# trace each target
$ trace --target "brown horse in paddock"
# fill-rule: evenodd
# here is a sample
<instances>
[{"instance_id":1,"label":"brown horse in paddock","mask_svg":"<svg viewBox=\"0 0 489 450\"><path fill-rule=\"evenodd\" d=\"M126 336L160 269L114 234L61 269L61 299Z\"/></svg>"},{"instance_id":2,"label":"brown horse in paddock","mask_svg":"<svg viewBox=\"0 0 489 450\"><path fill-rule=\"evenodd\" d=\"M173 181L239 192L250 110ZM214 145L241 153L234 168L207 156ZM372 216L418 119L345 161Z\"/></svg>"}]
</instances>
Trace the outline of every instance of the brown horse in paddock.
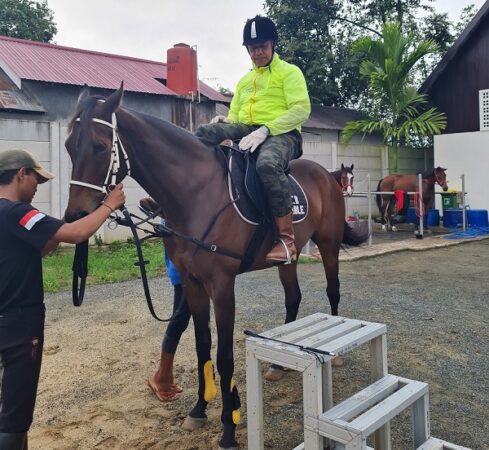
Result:
<instances>
[{"instance_id":1,"label":"brown horse in paddock","mask_svg":"<svg viewBox=\"0 0 489 450\"><path fill-rule=\"evenodd\" d=\"M331 173L334 177L344 192L350 197L352 196L353 192L353 183L354 177L353 173L354 163L350 166L346 166L342 163L340 169L332 172Z\"/></svg>"},{"instance_id":2,"label":"brown horse in paddock","mask_svg":"<svg viewBox=\"0 0 489 450\"><path fill-rule=\"evenodd\" d=\"M181 234L198 238L234 254L243 255L256 227L244 221L230 204L226 167L215 148L207 146L186 130L159 119L121 107L122 87L106 99L90 96L87 88L82 89L65 144L73 164L69 201L66 212L66 220L73 220L96 209L100 204L110 184L120 183L129 173L160 206L167 225ZM205 424L207 404L216 396L213 366L211 359L210 302L212 298L218 334L217 365L221 380L223 434L219 444L222 449L238 449L234 431L239 420L239 396L234 380L233 336L235 319L235 278L239 272L240 260L218 252L208 252L191 242L172 236L163 240L171 259L182 274L186 274L186 298L193 317L198 361L198 400L186 419L186 428L194 429ZM295 225L296 247L300 250L311 237L321 253L327 280L327 293L333 314L337 314L339 300L338 257L341 243L358 244L367 240L368 233L348 227L344 218L345 213L342 192L337 182L324 168L311 161L300 160L290 163L290 172L306 192L309 208L307 217ZM286 322L295 321L301 299L297 276L297 264L279 267L280 279L285 289ZM250 270L266 269L265 256L272 244L272 233L268 232Z\"/></svg>"},{"instance_id":3,"label":"brown horse in paddock","mask_svg":"<svg viewBox=\"0 0 489 450\"><path fill-rule=\"evenodd\" d=\"M425 219L433 202L435 189L434 190L435 183L442 187L443 191L447 191L448 187L446 177L445 168L438 167L430 171L426 172L422 174L422 205ZM419 193L419 184L418 175L408 175L392 174L380 180L377 187L377 192L392 192L399 191ZM376 200L381 216L381 221L384 229L391 229L395 232L395 227L392 226L392 220L396 212L400 210L395 194L376 194ZM409 205L409 197L406 203L401 210L405 210ZM419 196L415 198L414 203L419 205Z\"/></svg>"}]
</instances>

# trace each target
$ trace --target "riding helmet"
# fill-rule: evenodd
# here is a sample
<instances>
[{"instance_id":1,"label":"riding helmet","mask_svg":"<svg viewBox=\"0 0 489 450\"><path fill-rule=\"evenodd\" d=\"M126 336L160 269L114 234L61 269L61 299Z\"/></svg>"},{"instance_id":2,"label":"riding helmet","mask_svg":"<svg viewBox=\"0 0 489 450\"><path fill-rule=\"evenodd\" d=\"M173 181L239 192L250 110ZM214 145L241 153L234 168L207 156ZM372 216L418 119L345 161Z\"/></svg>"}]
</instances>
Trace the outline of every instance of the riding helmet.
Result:
<instances>
[{"instance_id":1,"label":"riding helmet","mask_svg":"<svg viewBox=\"0 0 489 450\"><path fill-rule=\"evenodd\" d=\"M258 44L268 41L277 41L278 35L276 27L273 21L269 18L258 15L251 19L248 19L244 27L243 34L243 46Z\"/></svg>"}]
</instances>

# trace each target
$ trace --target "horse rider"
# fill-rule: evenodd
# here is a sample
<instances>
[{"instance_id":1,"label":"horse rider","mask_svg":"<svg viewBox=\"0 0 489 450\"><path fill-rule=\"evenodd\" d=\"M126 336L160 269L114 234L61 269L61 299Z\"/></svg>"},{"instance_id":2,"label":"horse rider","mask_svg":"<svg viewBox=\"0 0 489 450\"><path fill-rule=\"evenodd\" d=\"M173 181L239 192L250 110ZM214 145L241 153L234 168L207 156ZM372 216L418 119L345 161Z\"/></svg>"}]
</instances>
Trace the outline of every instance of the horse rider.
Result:
<instances>
[{"instance_id":1,"label":"horse rider","mask_svg":"<svg viewBox=\"0 0 489 450\"><path fill-rule=\"evenodd\" d=\"M306 82L302 72L297 66L283 61L275 51L278 38L276 26L271 19L258 15L246 22L243 32L243 43L252 61L252 70L242 77L238 83L230 107L228 116L217 116L212 119L211 123L198 128L195 134L206 144L216 145L226 139L240 140L239 145L240 150L254 152L259 149L256 164L257 173L264 187L279 236L272 249L266 256L267 263L275 264L290 263L296 259L297 253L294 242L294 233L292 219L292 204L287 177L284 172L291 160L298 158L302 155L301 125L308 119L311 108Z\"/></svg>"},{"instance_id":2,"label":"horse rider","mask_svg":"<svg viewBox=\"0 0 489 450\"><path fill-rule=\"evenodd\" d=\"M43 349L45 308L44 301L41 258L55 248L59 242L78 243L87 239L96 232L114 210L124 204L125 198L121 185L116 186L94 212L72 223L67 223L44 214L30 205L39 185L55 177L40 165L32 154L24 150L7 150L0 153L0 449L27 450L27 433L32 422Z\"/></svg>"}]
</instances>

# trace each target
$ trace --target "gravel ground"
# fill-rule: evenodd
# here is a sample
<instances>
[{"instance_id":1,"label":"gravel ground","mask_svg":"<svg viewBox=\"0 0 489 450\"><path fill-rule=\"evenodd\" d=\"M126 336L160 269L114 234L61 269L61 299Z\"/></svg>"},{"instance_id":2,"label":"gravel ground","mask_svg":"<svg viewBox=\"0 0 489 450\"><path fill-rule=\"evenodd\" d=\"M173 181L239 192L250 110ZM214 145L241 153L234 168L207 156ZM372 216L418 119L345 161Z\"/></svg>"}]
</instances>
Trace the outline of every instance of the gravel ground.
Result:
<instances>
[{"instance_id":1,"label":"gravel ground","mask_svg":"<svg viewBox=\"0 0 489 450\"><path fill-rule=\"evenodd\" d=\"M79 309L72 308L68 293L47 296L48 317L44 358L35 420L31 433L31 450L62 449L214 449L220 432L220 396L209 408L209 422L204 429L190 434L181 431L180 423L195 401L196 377L193 332L185 333L176 360L176 376L185 389L181 400L169 404L159 403L149 392L145 382L158 363L161 336L165 326L153 320L146 309L139 281L87 288L85 304ZM416 252L401 252L373 258L341 263L340 274L342 289L340 316L387 323L389 373L430 383L431 429L433 436L471 448L489 450L489 361L487 357L489 342L489 286L487 281L489 262L489 239L446 248ZM284 316L283 297L276 271L272 269L238 277L236 289L237 309L235 340L236 378L243 402L242 414L243 422L237 430L241 448L246 448L245 362L243 329L248 328L259 332L280 325ZM300 373L288 372L281 382L264 384L266 408L266 449L290 450L302 441L302 386ZM335 402L340 401L367 385L369 370L368 352L363 347L347 355L343 368L334 369ZM330 312L325 295L325 280L321 264L303 264L299 269L303 297L300 318L318 311ZM410 415L406 413L392 422L393 450L410 449ZM163 315L169 304L171 291L166 280L153 280L152 295L165 294L165 306L158 300L158 309Z\"/></svg>"}]
</instances>

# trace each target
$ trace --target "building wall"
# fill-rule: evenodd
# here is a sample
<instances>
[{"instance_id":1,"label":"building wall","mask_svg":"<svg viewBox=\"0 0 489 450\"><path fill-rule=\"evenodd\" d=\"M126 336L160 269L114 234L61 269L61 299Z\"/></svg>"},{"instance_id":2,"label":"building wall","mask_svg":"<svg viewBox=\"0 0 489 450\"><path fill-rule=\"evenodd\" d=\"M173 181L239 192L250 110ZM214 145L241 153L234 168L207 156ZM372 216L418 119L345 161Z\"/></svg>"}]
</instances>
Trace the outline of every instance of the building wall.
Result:
<instances>
[{"instance_id":1,"label":"building wall","mask_svg":"<svg viewBox=\"0 0 489 450\"><path fill-rule=\"evenodd\" d=\"M64 146L67 135L67 121L49 122L45 121L11 120L0 119L0 150L23 148L33 152L43 165L56 175L55 179L40 186L34 200L34 205L41 210L55 217L62 217L67 206L71 171L71 162ZM371 190L375 190L378 180L387 173L387 155L385 146L368 144L353 144L346 146L337 143L337 132L326 132L322 133L304 133L304 158L312 160L329 170L336 170L342 164L349 165L354 164L355 179L354 184L356 192L366 192L368 188L368 173L371 180ZM148 195L132 178L127 178L124 182L127 201L126 205L131 212L140 214L138 207L139 200ZM432 159L426 158L421 154L406 152L399 157L399 166L406 171L424 170L427 164L432 167ZM98 232L106 242L130 236L130 229L121 227L111 231L106 223ZM368 203L366 198L359 197L347 199L347 214L351 216L355 210L363 215L367 214Z\"/></svg>"},{"instance_id":2,"label":"building wall","mask_svg":"<svg viewBox=\"0 0 489 450\"><path fill-rule=\"evenodd\" d=\"M339 169L342 163L346 166L354 165L354 191L363 196L345 197L346 211L347 215L352 215L356 212L363 216L368 214L368 203L369 179L370 181L370 192L375 191L379 180L389 174L387 147L383 145L381 139L377 137L367 136L364 140L359 136L352 139L350 144L346 145L338 143L338 131L320 131L312 133L310 129L303 133L303 158L314 161L331 171ZM433 150L423 151L408 149L402 149L399 153L398 162L399 173L409 174L427 170L433 167ZM374 216L378 214L375 199L371 196L371 208Z\"/></svg>"},{"instance_id":3,"label":"building wall","mask_svg":"<svg viewBox=\"0 0 489 450\"><path fill-rule=\"evenodd\" d=\"M451 61L436 81L433 87L429 92L430 99L434 105L447 114L447 127L443 134L448 134L475 131L479 131L479 90L489 89L489 17L485 17L483 24L477 27L467 43L457 54L456 58Z\"/></svg>"},{"instance_id":4,"label":"building wall","mask_svg":"<svg viewBox=\"0 0 489 450\"><path fill-rule=\"evenodd\" d=\"M435 136L434 145L434 162L436 166L441 166L447 168L447 178L449 187L461 191L462 187L461 175L465 176L466 203L473 209L484 209L489 210L489 187L487 181L487 172L489 165L489 131L480 132L460 133ZM436 196L437 208L441 209L441 201L440 196Z\"/></svg>"}]
</instances>

